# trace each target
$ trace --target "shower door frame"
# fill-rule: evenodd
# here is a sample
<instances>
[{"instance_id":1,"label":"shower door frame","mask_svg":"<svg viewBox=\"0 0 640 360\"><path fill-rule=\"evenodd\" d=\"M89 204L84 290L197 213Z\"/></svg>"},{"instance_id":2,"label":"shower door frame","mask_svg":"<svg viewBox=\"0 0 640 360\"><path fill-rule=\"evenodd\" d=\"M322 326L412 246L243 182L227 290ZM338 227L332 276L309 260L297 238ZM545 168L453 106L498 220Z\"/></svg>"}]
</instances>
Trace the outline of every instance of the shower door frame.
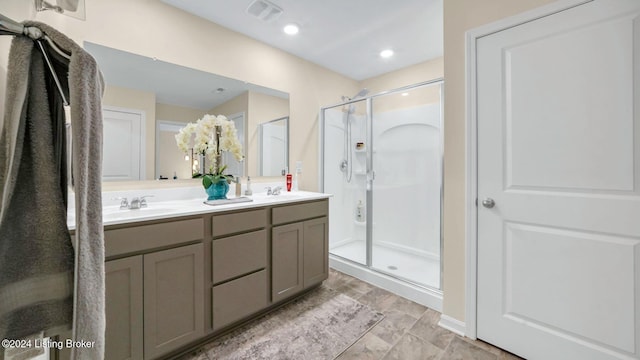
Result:
<instances>
[{"instance_id":1,"label":"shower door frame","mask_svg":"<svg viewBox=\"0 0 640 360\"><path fill-rule=\"evenodd\" d=\"M444 261L442 256L444 240L443 235L444 185L444 84L444 78L439 78L402 87L381 92L371 95L326 106L320 108L319 135L319 142L321 146L319 153L319 161L320 165L319 178L320 189L323 193L325 187L324 180L325 158L324 154L325 138L325 111L336 107L354 104L366 101L366 142L371 145L366 147L366 177L365 184L366 202L365 206L366 222L365 237L366 263L364 264L342 256L334 254L329 250L330 254L353 264L415 286L437 292L442 294ZM440 86L440 132L439 136L440 188L440 202L439 261L440 272L439 287L433 287L419 283L373 267L373 183L375 179L375 171L373 167L373 99L392 94L405 92L422 87L433 86L437 84Z\"/></svg>"}]
</instances>

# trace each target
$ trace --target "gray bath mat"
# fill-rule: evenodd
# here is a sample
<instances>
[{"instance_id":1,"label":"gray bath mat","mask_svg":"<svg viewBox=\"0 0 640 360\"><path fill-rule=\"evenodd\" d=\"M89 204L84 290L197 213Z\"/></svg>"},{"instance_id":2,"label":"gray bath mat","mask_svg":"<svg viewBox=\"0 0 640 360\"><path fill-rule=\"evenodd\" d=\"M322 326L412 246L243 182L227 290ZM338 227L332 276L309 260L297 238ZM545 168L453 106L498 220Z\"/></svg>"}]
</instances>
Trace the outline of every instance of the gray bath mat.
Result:
<instances>
[{"instance_id":1,"label":"gray bath mat","mask_svg":"<svg viewBox=\"0 0 640 360\"><path fill-rule=\"evenodd\" d=\"M384 315L357 301L343 294L339 294L332 290L322 287L287 305L209 344L204 349L210 359L223 360L240 359L244 360L249 359L281 360L290 359L329 360L333 359L354 343L383 318Z\"/></svg>"}]
</instances>

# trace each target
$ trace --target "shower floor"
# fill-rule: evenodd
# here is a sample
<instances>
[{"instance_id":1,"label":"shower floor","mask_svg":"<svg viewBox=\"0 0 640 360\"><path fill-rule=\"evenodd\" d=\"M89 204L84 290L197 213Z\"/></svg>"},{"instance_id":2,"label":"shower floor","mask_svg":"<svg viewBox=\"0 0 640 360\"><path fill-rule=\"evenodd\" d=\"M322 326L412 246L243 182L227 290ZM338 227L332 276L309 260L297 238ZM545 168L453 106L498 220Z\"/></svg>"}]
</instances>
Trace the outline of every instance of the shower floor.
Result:
<instances>
[{"instance_id":1,"label":"shower floor","mask_svg":"<svg viewBox=\"0 0 640 360\"><path fill-rule=\"evenodd\" d=\"M393 276L399 277L420 285L436 288L440 288L440 264L438 260L432 258L411 253L377 244L373 244L372 268ZM364 240L354 240L336 247L332 247L329 251L333 254L362 264L366 264L366 249Z\"/></svg>"}]
</instances>

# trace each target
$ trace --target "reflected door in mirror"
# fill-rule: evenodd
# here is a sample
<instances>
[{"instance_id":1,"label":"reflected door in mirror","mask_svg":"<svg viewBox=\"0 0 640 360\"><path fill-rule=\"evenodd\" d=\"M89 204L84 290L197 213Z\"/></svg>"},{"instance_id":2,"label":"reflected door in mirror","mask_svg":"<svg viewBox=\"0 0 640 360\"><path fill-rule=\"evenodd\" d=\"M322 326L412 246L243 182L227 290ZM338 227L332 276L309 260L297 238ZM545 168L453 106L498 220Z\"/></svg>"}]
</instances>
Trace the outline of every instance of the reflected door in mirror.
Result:
<instances>
[{"instance_id":1,"label":"reflected door in mirror","mask_svg":"<svg viewBox=\"0 0 640 360\"><path fill-rule=\"evenodd\" d=\"M103 113L103 181L130 180L140 180L143 173L144 160L141 148L144 143L142 140L142 132L144 120L144 113L135 110L111 109L104 108Z\"/></svg>"},{"instance_id":2,"label":"reflected door in mirror","mask_svg":"<svg viewBox=\"0 0 640 360\"><path fill-rule=\"evenodd\" d=\"M260 176L279 176L285 174L288 162L288 118L283 118L260 124Z\"/></svg>"}]
</instances>

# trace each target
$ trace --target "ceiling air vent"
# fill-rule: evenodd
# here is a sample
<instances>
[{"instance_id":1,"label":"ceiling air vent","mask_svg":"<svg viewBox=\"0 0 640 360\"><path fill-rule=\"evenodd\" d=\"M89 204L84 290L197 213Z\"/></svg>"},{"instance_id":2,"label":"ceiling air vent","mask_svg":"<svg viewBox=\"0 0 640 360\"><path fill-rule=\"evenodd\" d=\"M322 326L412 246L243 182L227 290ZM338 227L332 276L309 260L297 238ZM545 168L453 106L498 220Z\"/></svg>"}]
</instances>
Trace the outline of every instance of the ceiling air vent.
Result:
<instances>
[{"instance_id":1,"label":"ceiling air vent","mask_svg":"<svg viewBox=\"0 0 640 360\"><path fill-rule=\"evenodd\" d=\"M266 22L271 22L275 20L282 14L283 10L276 5L268 1L264 0L256 0L250 4L246 11L247 13L256 17Z\"/></svg>"}]
</instances>

